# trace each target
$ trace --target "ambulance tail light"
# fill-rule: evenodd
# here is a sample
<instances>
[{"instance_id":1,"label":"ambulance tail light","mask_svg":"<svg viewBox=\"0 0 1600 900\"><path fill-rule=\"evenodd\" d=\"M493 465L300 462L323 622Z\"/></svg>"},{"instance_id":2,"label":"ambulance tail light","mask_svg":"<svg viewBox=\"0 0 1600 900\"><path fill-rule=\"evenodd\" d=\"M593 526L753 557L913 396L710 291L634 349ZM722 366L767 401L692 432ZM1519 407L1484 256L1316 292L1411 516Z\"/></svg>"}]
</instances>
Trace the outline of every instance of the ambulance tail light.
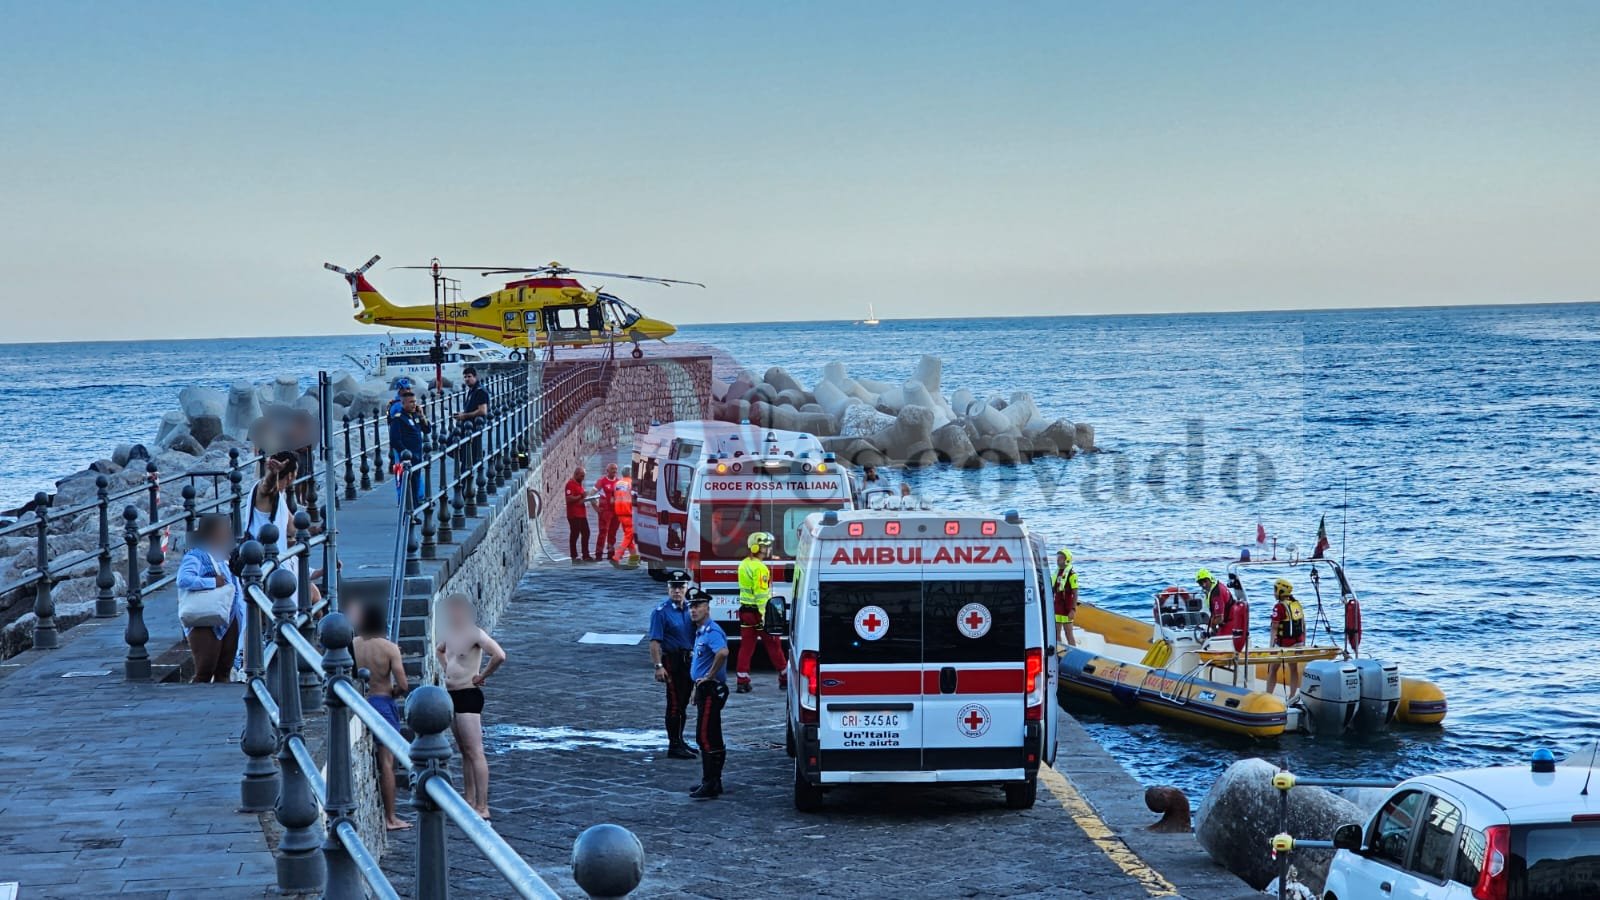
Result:
<instances>
[{"instance_id":1,"label":"ambulance tail light","mask_svg":"<svg viewBox=\"0 0 1600 900\"><path fill-rule=\"evenodd\" d=\"M818 720L819 692L819 680L818 659L816 651L807 650L801 653L799 661L799 674L801 681L799 695L800 704L799 719L802 724L816 724Z\"/></svg>"},{"instance_id":2,"label":"ambulance tail light","mask_svg":"<svg viewBox=\"0 0 1600 900\"><path fill-rule=\"evenodd\" d=\"M1031 648L1026 651L1025 664L1025 679L1024 692L1026 696L1025 720L1032 721L1043 720L1044 702L1043 652L1041 648Z\"/></svg>"},{"instance_id":3,"label":"ambulance tail light","mask_svg":"<svg viewBox=\"0 0 1600 900\"><path fill-rule=\"evenodd\" d=\"M686 554L685 564L692 580L697 582L701 580L699 572L701 557L700 552L692 551Z\"/></svg>"},{"instance_id":4,"label":"ambulance tail light","mask_svg":"<svg viewBox=\"0 0 1600 900\"><path fill-rule=\"evenodd\" d=\"M1496 825L1485 829L1485 852L1477 880L1472 889L1472 897L1476 900L1507 900L1509 884L1510 825Z\"/></svg>"}]
</instances>

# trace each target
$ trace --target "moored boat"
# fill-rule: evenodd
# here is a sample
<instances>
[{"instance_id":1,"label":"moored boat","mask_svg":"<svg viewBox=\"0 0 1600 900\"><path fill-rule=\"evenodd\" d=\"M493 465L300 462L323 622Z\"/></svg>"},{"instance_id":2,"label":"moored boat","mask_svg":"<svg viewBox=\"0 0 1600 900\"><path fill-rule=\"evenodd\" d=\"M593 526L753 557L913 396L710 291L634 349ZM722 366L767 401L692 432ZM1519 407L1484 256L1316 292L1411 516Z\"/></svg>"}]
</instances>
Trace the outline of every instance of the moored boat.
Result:
<instances>
[{"instance_id":1,"label":"moored boat","mask_svg":"<svg viewBox=\"0 0 1600 900\"><path fill-rule=\"evenodd\" d=\"M1428 680L1400 676L1397 664L1354 655L1358 650L1336 635L1322 607L1321 583L1330 577L1347 607L1356 600L1341 566L1332 560L1243 561L1228 567L1228 584L1236 600L1247 603L1244 575L1269 573L1276 578L1305 572L1316 595L1315 607L1306 613L1304 644L1292 647L1249 647L1248 628L1242 634L1220 633L1200 596L1173 586L1154 596L1150 621L1146 621L1080 602L1073 622L1076 647L1068 647L1057 663L1065 702L1075 697L1113 704L1135 712L1231 733L1266 739L1288 732L1332 733L1385 730L1392 721L1415 725L1440 725L1448 709L1443 692ZM1303 669L1300 690L1269 688L1268 671L1275 664L1284 674L1291 665Z\"/></svg>"}]
</instances>

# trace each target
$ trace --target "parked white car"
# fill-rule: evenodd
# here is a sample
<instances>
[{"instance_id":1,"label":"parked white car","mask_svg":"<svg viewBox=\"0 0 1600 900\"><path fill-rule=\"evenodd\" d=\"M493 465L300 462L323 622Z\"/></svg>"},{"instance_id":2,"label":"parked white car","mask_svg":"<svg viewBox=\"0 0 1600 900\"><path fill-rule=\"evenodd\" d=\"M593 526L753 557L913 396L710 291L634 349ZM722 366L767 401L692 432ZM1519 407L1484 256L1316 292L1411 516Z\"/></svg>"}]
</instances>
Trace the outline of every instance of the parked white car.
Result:
<instances>
[{"instance_id":1,"label":"parked white car","mask_svg":"<svg viewBox=\"0 0 1600 900\"><path fill-rule=\"evenodd\" d=\"M1324 900L1595 900L1600 897L1600 778L1591 783L1592 768L1557 767L1549 750L1538 750L1530 766L1504 766L1421 776L1400 783L1364 827L1343 825L1333 838L1337 851L1326 883Z\"/></svg>"}]
</instances>

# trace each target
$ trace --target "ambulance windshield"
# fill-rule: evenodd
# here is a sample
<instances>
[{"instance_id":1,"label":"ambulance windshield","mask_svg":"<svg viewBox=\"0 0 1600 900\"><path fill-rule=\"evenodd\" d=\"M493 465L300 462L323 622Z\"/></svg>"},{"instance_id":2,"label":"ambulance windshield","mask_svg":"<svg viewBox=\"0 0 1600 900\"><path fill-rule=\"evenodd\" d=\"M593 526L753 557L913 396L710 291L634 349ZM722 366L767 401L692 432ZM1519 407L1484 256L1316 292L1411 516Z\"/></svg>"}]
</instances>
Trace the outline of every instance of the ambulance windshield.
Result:
<instances>
[{"instance_id":1,"label":"ambulance windshield","mask_svg":"<svg viewBox=\"0 0 1600 900\"><path fill-rule=\"evenodd\" d=\"M773 559L792 559L800 527L807 515L821 510L839 508L839 502L821 504L805 503L769 503L745 505L706 505L701 512L701 555L707 559L738 559L748 554L747 537L755 531L767 531L775 536L776 542L773 548Z\"/></svg>"}]
</instances>

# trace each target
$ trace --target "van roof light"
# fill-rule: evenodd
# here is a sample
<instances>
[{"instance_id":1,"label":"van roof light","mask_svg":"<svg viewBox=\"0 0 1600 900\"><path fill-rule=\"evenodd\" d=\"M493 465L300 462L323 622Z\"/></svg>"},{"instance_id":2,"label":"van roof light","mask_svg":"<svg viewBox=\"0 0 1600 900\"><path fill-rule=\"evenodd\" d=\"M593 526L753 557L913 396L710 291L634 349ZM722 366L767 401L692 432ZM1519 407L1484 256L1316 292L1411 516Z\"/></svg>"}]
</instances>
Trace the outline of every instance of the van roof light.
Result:
<instances>
[{"instance_id":1,"label":"van roof light","mask_svg":"<svg viewBox=\"0 0 1600 900\"><path fill-rule=\"evenodd\" d=\"M822 524L826 526L838 525L839 518L836 511L830 510L823 514L822 519Z\"/></svg>"},{"instance_id":2,"label":"van roof light","mask_svg":"<svg viewBox=\"0 0 1600 900\"><path fill-rule=\"evenodd\" d=\"M1022 518L1017 509L1013 508L1005 510L1004 515L1005 521L1009 524L1021 524Z\"/></svg>"}]
</instances>

